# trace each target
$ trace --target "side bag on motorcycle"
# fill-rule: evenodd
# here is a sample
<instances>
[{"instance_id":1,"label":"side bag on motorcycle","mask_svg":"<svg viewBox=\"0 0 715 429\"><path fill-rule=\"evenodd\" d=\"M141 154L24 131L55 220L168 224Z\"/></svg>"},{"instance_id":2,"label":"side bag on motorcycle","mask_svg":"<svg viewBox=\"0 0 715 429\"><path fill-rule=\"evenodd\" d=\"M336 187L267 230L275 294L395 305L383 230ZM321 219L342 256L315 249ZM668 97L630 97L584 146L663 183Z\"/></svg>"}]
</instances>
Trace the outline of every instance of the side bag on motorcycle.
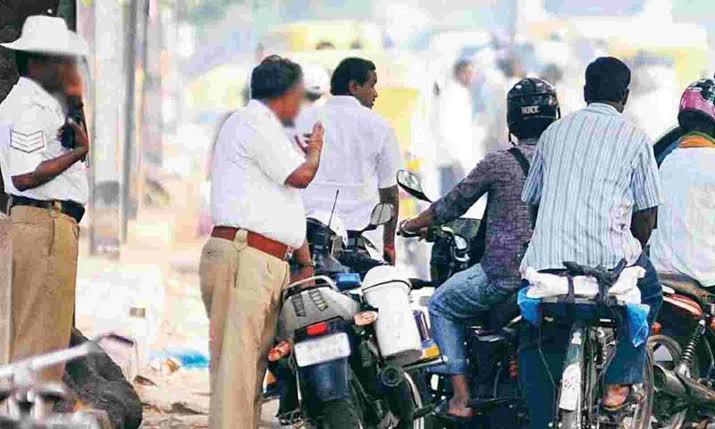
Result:
<instances>
[{"instance_id":1,"label":"side bag on motorcycle","mask_svg":"<svg viewBox=\"0 0 715 429\"><path fill-rule=\"evenodd\" d=\"M422 352L420 336L413 314L410 303L410 284L408 279L400 274L396 268L391 266L381 266L371 269L364 278L362 289L365 301L370 305L378 309L378 317L375 328L379 348L383 357L391 359L398 365L405 365L420 360Z\"/></svg>"}]
</instances>

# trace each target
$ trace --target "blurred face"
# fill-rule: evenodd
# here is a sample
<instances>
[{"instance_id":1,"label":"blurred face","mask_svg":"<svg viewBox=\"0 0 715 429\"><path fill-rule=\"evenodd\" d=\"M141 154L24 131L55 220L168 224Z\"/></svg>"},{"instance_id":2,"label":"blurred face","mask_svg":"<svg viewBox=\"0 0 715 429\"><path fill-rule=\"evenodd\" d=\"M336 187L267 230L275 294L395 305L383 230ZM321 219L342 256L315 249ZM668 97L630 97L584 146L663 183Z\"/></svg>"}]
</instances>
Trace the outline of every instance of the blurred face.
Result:
<instances>
[{"instance_id":1,"label":"blurred face","mask_svg":"<svg viewBox=\"0 0 715 429\"><path fill-rule=\"evenodd\" d=\"M355 81L351 81L349 85L350 93L364 106L371 109L374 105L374 103L378 95L376 88L377 80L377 76L375 71L368 71L368 78L362 86Z\"/></svg>"},{"instance_id":2,"label":"blurred face","mask_svg":"<svg viewBox=\"0 0 715 429\"><path fill-rule=\"evenodd\" d=\"M274 103L272 103L275 107L274 111L278 117L285 126L293 126L295 120L305 99L305 88L302 80L301 80L282 96L276 99Z\"/></svg>"},{"instance_id":3,"label":"blurred face","mask_svg":"<svg viewBox=\"0 0 715 429\"><path fill-rule=\"evenodd\" d=\"M75 59L70 57L51 56L47 56L39 60L31 60L31 64L29 64L30 72L31 77L35 80L49 92L59 92L64 91L67 82L73 80L72 76L79 76Z\"/></svg>"},{"instance_id":4,"label":"blurred face","mask_svg":"<svg viewBox=\"0 0 715 429\"><path fill-rule=\"evenodd\" d=\"M457 80L464 86L467 87L471 86L474 79L474 71L473 66L469 65L463 68L457 76Z\"/></svg>"}]
</instances>

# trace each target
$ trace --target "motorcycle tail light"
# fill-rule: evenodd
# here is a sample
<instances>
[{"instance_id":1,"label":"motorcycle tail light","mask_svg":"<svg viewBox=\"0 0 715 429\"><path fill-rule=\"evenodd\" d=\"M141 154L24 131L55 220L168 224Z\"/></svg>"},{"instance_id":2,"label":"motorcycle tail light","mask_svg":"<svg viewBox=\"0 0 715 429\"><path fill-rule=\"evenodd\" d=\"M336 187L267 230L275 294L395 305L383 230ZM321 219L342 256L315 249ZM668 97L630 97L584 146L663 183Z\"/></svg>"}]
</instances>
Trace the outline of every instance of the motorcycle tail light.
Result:
<instances>
[{"instance_id":1,"label":"motorcycle tail light","mask_svg":"<svg viewBox=\"0 0 715 429\"><path fill-rule=\"evenodd\" d=\"M661 333L662 329L662 324L659 322L654 322L651 329L651 335L657 335Z\"/></svg>"},{"instance_id":2,"label":"motorcycle tail light","mask_svg":"<svg viewBox=\"0 0 715 429\"><path fill-rule=\"evenodd\" d=\"M287 341L282 341L272 348L268 354L268 361L273 362L278 361L290 355L292 349L291 344Z\"/></svg>"},{"instance_id":3,"label":"motorcycle tail light","mask_svg":"<svg viewBox=\"0 0 715 429\"><path fill-rule=\"evenodd\" d=\"M354 315L354 321L355 325L360 326L365 326L370 325L376 322L378 318L378 313L375 311L364 311L358 313Z\"/></svg>"},{"instance_id":4,"label":"motorcycle tail light","mask_svg":"<svg viewBox=\"0 0 715 429\"><path fill-rule=\"evenodd\" d=\"M321 322L308 326L306 329L306 336L316 336L323 335L329 332L329 326L327 322Z\"/></svg>"}]
</instances>

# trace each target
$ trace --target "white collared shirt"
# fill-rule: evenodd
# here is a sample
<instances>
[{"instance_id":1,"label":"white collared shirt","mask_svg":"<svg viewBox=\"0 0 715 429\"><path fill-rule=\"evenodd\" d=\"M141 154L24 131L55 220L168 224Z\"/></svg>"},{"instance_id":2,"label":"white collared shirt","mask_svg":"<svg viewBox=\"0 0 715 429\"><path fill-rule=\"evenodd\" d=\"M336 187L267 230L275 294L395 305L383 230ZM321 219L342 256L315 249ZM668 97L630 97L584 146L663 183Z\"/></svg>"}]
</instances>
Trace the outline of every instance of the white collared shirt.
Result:
<instances>
[{"instance_id":1,"label":"white collared shirt","mask_svg":"<svg viewBox=\"0 0 715 429\"><path fill-rule=\"evenodd\" d=\"M348 230L360 230L368 224L371 211L379 201L379 189L385 189L396 185L396 173L401 163L399 145L395 134L386 120L371 110L361 105L357 99L351 96L333 96L327 100L324 106L308 109L301 113L296 124L297 130L302 133L310 133L315 122L321 121L325 129L324 144L320 167L313 182L302 192L307 213L331 211L337 190L339 194L336 206L336 215L341 219Z\"/></svg>"},{"instance_id":2,"label":"white collared shirt","mask_svg":"<svg viewBox=\"0 0 715 429\"><path fill-rule=\"evenodd\" d=\"M68 152L57 137L58 131L64 124L65 116L60 103L37 83L27 78L21 77L6 98L0 105L0 166L2 170L5 192L11 195L46 201L56 200L77 202L83 205L87 203L89 192L87 169L84 162L77 162L50 181L40 186L20 192L14 186L11 177L33 172L42 161L56 158Z\"/></svg>"},{"instance_id":3,"label":"white collared shirt","mask_svg":"<svg viewBox=\"0 0 715 429\"><path fill-rule=\"evenodd\" d=\"M651 244L651 256L656 269L660 272L684 274L696 280L705 286L715 286L715 148L677 148L662 163L660 171L665 200L658 213L658 224L653 233Z\"/></svg>"},{"instance_id":4,"label":"white collared shirt","mask_svg":"<svg viewBox=\"0 0 715 429\"><path fill-rule=\"evenodd\" d=\"M214 152L211 176L212 181L211 204L213 225L241 228L257 233L295 248L300 247L304 243L306 230L305 213L299 190L285 184L286 179L304 162L304 158L286 136L282 125L273 112L260 101L251 100L248 105L230 116L224 123L220 131Z\"/></svg>"}]
</instances>

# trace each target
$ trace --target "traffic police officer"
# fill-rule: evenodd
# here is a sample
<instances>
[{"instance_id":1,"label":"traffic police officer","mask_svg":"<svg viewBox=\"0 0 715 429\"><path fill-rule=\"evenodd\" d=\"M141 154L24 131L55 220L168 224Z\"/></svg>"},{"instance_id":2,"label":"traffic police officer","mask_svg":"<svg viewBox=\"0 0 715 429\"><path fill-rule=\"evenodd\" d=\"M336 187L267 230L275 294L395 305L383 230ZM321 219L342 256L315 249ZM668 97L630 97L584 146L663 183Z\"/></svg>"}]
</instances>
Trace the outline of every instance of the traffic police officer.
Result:
<instances>
[{"instance_id":1,"label":"traffic police officer","mask_svg":"<svg viewBox=\"0 0 715 429\"><path fill-rule=\"evenodd\" d=\"M12 361L68 347L74 311L79 226L88 197L88 180L85 159L88 153L89 142L85 129L68 115L66 90L68 82L73 81L76 88L76 58L87 55L87 46L78 35L68 30L64 19L45 16L32 16L27 18L20 38L14 42L1 45L15 51L20 78L0 107L0 159L5 191L10 197L10 215L12 222L13 260L10 350L4 352ZM47 381L60 381L65 368L58 366L40 374L40 379Z\"/></svg>"}]
</instances>

